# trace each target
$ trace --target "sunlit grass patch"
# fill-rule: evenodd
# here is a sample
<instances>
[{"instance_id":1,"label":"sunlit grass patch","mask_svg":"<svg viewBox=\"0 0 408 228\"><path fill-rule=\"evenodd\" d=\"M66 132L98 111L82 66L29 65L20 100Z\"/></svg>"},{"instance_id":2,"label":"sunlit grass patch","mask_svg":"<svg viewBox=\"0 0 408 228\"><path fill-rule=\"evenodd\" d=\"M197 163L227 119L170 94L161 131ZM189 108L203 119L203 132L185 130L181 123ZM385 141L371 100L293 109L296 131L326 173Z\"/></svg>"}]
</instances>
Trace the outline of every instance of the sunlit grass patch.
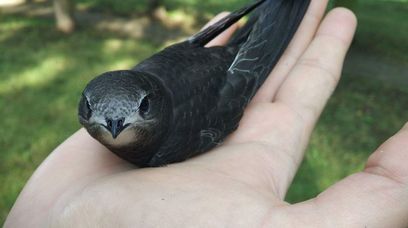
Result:
<instances>
[{"instance_id":1,"label":"sunlit grass patch","mask_svg":"<svg viewBox=\"0 0 408 228\"><path fill-rule=\"evenodd\" d=\"M28 69L22 72L17 75L13 75L9 77L5 80L0 82L0 94L4 94L10 92L14 90L20 89L31 86L39 86L43 84L48 83L58 76L59 72L66 68L66 60L62 57L51 56L47 59L45 59L34 68Z\"/></svg>"},{"instance_id":2,"label":"sunlit grass patch","mask_svg":"<svg viewBox=\"0 0 408 228\"><path fill-rule=\"evenodd\" d=\"M39 163L60 143L80 127L77 118L77 106L79 97L87 82L99 74L110 70L127 69L156 51L158 47L144 40L136 40L128 38L117 38L115 34L101 32L91 29L81 29L69 36L65 36L54 31L52 23L48 23L46 19L35 19L14 16L10 19L0 21L0 28L9 34L0 43L1 54L0 59L0 114L1 118L0 139L1 156L0 163L0 181L2 185L0 192L0 222L1 224L22 187ZM30 20L39 20L33 24ZM12 19L19 22L13 24Z\"/></svg>"}]
</instances>

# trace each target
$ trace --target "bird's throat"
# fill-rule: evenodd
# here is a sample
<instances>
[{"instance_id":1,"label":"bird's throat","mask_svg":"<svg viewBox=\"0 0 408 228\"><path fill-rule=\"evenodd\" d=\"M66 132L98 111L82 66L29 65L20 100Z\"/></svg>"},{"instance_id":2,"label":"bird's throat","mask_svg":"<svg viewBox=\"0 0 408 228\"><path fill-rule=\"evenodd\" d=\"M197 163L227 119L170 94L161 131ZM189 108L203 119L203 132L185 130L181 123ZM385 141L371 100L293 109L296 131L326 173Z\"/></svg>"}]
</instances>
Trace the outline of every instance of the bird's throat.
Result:
<instances>
[{"instance_id":1,"label":"bird's throat","mask_svg":"<svg viewBox=\"0 0 408 228\"><path fill-rule=\"evenodd\" d=\"M109 131L105 131L102 135L102 140L104 144L107 144L114 148L119 148L128 146L135 143L136 140L137 142L137 136L134 131L133 131L129 129L126 129L123 131L114 139Z\"/></svg>"}]
</instances>

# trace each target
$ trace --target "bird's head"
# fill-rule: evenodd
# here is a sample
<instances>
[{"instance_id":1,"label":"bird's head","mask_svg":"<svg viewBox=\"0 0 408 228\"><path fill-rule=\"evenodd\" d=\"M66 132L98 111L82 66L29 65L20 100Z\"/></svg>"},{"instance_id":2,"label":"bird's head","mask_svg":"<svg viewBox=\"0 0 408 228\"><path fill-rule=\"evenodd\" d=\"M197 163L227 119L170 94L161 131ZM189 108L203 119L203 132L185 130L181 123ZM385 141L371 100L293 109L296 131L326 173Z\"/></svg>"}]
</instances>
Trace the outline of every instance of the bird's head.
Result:
<instances>
[{"instance_id":1,"label":"bird's head","mask_svg":"<svg viewBox=\"0 0 408 228\"><path fill-rule=\"evenodd\" d=\"M166 92L160 82L153 78L143 73L127 70L115 71L105 73L95 78L88 84L83 92L79 105L78 113L80 122L92 136L110 148L119 148L138 145L142 146L149 143L160 135L160 131L165 131L171 114L169 110L170 106Z\"/></svg>"}]
</instances>

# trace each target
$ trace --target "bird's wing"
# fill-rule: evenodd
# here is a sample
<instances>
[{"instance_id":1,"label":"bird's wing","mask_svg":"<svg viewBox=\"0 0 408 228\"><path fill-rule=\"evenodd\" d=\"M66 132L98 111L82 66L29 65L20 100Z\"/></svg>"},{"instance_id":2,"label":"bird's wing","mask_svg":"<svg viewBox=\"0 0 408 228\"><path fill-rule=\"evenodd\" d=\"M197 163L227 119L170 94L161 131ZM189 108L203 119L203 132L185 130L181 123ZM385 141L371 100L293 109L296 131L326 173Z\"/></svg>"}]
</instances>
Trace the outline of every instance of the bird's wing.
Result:
<instances>
[{"instance_id":1,"label":"bird's wing","mask_svg":"<svg viewBox=\"0 0 408 228\"><path fill-rule=\"evenodd\" d=\"M253 3L243 7L242 8L231 13L214 24L203 30L193 36L189 38L188 42L194 46L200 46L202 47L212 40L217 36L239 20L246 15L255 9L267 0L258 0Z\"/></svg>"},{"instance_id":2,"label":"bird's wing","mask_svg":"<svg viewBox=\"0 0 408 228\"><path fill-rule=\"evenodd\" d=\"M242 29L241 34L249 34L248 38L240 48L236 56L234 61L229 68L227 76L226 86L222 89L221 94L220 107L222 107L232 99L239 97L246 100L245 104L254 96L256 92L266 79L276 64L291 40L299 25L309 5L310 0L268 0L251 16L249 24Z\"/></svg>"},{"instance_id":3,"label":"bird's wing","mask_svg":"<svg viewBox=\"0 0 408 228\"><path fill-rule=\"evenodd\" d=\"M212 135L221 135L221 129L218 124L222 124L218 117L210 115L217 106L219 99L220 90L224 86L226 78L226 72L231 64L235 56L236 49L225 47L215 47L209 48L199 47L195 47L187 42L183 43L177 44L166 49L138 65L134 70L142 71L151 75L159 79L169 92L174 107L172 116L174 117L167 138L159 150L153 157L149 166L157 166L183 160L203 151L221 140Z\"/></svg>"},{"instance_id":4,"label":"bird's wing","mask_svg":"<svg viewBox=\"0 0 408 228\"><path fill-rule=\"evenodd\" d=\"M183 42L169 47L137 65L133 70L144 72L156 77L170 92L174 107L182 106L198 95L197 99L208 100L205 96L209 94L219 95L220 89L224 86L226 78L226 72L235 57L236 49L223 47L215 47L209 48L199 47L195 47L187 42ZM214 102L215 100L210 100Z\"/></svg>"},{"instance_id":5,"label":"bird's wing","mask_svg":"<svg viewBox=\"0 0 408 228\"><path fill-rule=\"evenodd\" d=\"M211 39L220 31L223 31L231 20L225 19L180 45L172 47L179 49L170 51L168 56L162 53L159 58L165 58L166 66L171 65L178 66L169 73L167 77L160 76L170 88L170 91L178 91L172 95L176 105L174 124L169 136L164 144L152 158L149 165L158 166L173 162L177 162L206 151L217 145L229 134L237 128L245 107L271 71L288 45L303 17L309 4L310 0L267 0L262 6L252 17L249 24L238 33L239 37L232 42L230 48L235 50L230 52L228 47L213 48L206 49L201 47ZM177 52L177 61L171 60ZM231 61L230 56L234 56L235 60ZM182 52L181 48L186 48L186 52ZM239 48L238 55L234 48ZM264 1L257 1L258 5ZM184 117L187 112L189 117ZM233 13L232 17L237 17ZM246 40L244 36L248 36Z\"/></svg>"}]
</instances>

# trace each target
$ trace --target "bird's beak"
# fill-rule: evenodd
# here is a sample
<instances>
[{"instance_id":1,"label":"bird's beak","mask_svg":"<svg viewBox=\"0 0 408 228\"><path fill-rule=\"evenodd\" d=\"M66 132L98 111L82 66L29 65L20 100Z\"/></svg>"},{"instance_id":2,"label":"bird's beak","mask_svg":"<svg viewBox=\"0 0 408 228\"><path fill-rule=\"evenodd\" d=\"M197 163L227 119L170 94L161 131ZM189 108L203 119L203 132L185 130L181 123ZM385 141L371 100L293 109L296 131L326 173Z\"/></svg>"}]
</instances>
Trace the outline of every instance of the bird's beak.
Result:
<instances>
[{"instance_id":1,"label":"bird's beak","mask_svg":"<svg viewBox=\"0 0 408 228\"><path fill-rule=\"evenodd\" d=\"M111 129L110 130L111 133L113 138L116 139L119 134L120 134L121 130L118 126L113 125Z\"/></svg>"},{"instance_id":2,"label":"bird's beak","mask_svg":"<svg viewBox=\"0 0 408 228\"><path fill-rule=\"evenodd\" d=\"M108 124L107 128L110 132L113 138L116 139L117 137L123 130L125 128L123 124L123 120L119 119L117 120L109 120L109 124Z\"/></svg>"}]
</instances>

